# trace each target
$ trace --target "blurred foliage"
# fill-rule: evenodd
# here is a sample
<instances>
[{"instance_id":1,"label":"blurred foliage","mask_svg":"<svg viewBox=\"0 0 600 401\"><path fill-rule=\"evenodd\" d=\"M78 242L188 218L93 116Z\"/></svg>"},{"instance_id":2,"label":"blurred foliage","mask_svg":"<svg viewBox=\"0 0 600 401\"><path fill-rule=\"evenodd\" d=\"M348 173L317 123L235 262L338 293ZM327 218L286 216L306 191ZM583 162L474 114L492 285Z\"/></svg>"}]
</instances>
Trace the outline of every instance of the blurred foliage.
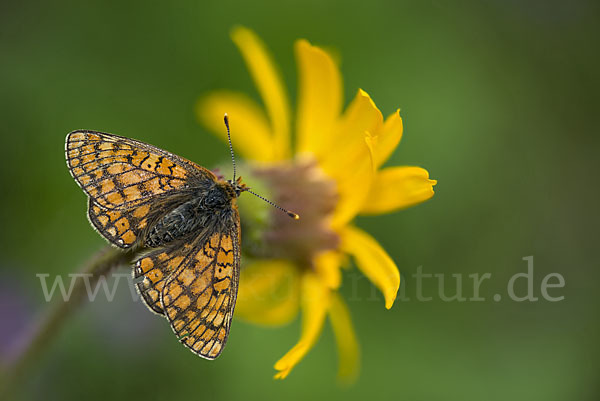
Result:
<instances>
[{"instance_id":1,"label":"blurred foliage","mask_svg":"<svg viewBox=\"0 0 600 401\"><path fill-rule=\"evenodd\" d=\"M439 183L434 198L426 204L382 218L363 218L358 221L386 247L401 269L410 301L400 301L388 312L381 297L353 269L346 272L342 294L347 298L362 346L362 374L352 389L340 387L335 382L336 360L331 328L285 382L274 382L272 365L296 341L299 323L275 330L234 321L228 348L216 362L200 360L178 344L165 321L148 313L140 302L132 302L127 286L120 286L115 303L99 302L84 306L42 357L25 390L24 399L64 400L145 399L305 399L309 397L350 400L371 398L467 400L494 399L562 400L595 398L599 365L597 271L598 213L595 209L600 191L594 186L598 155L597 111L599 87L598 6L590 1L558 2L478 1L286 1L248 2L230 0L199 2L96 1L4 2L0 7L0 97L2 165L0 289L2 293L2 348L22 335L24 318L32 323L46 308L36 273L68 274L104 243L85 220L86 199L67 172L63 150L65 134L76 128L99 129L143 140L211 167L229 159L226 147L197 124L192 109L200 93L223 87L257 94L227 32L237 23L254 29L271 49L293 94L296 80L292 43L301 37L334 50L340 57L347 101L359 87L367 91L386 115L400 106L405 125L404 140L389 164L423 165ZM452 274L492 273L480 290L487 302L416 302L413 275L420 265L425 273L445 273L449 295ZM566 297L563 302L493 302L493 294L504 293L509 277L526 269L523 256L535 256L535 291L546 273L560 272L567 286L552 292ZM437 282L430 278L424 289L426 295L436 294Z\"/></svg>"}]
</instances>

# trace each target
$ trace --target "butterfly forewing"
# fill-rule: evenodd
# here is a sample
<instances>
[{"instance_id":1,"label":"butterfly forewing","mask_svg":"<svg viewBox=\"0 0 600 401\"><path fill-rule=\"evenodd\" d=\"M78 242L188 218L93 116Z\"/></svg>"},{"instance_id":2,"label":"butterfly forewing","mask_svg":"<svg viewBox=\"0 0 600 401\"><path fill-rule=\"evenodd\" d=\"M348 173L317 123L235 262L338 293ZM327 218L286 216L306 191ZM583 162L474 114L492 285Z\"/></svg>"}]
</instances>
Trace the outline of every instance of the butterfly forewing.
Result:
<instances>
[{"instance_id":1,"label":"butterfly forewing","mask_svg":"<svg viewBox=\"0 0 600 401\"><path fill-rule=\"evenodd\" d=\"M134 277L141 280L136 284L148 309L167 318L180 341L197 354L208 359L214 359L220 354L227 340L237 294L240 263L240 224L235 199L237 195L231 188L231 184L221 181L210 171L192 162L146 143L114 135L92 131L74 131L67 136L66 145L67 164L73 177L88 196L88 217L98 232L112 244L122 248L139 246L147 248L135 263ZM206 203L207 190L216 187L223 195L222 202L214 202L214 193ZM181 226L173 225L181 217Z\"/></svg>"},{"instance_id":2,"label":"butterfly forewing","mask_svg":"<svg viewBox=\"0 0 600 401\"><path fill-rule=\"evenodd\" d=\"M149 201L152 197L163 194L175 193L188 186L190 177L202 179L216 180L215 176L208 170L194 163L148 144L115 135L91 131L73 131L67 136L66 147L67 164L74 178L90 198L101 207L112 209L126 209Z\"/></svg>"}]
</instances>

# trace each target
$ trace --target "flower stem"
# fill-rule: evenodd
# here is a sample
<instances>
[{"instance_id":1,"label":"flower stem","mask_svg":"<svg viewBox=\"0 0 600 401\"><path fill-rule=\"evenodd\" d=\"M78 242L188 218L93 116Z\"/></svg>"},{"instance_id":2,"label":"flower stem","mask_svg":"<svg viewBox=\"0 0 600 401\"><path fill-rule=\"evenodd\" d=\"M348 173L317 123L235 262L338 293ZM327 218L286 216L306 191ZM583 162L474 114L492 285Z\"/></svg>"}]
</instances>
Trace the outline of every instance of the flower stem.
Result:
<instances>
[{"instance_id":1,"label":"flower stem","mask_svg":"<svg viewBox=\"0 0 600 401\"><path fill-rule=\"evenodd\" d=\"M82 303L86 294L86 281L81 279L76 279L71 294L66 300L54 303L43 315L35 326L22 342L22 346L5 371L3 382L0 386L0 399L13 393L21 382L27 378L29 372L38 361L51 342L58 334L69 318ZM87 275L92 289L100 278L107 275L115 267L132 262L133 252L126 252L110 247L106 247L92 256L83 266L80 272Z\"/></svg>"}]
</instances>

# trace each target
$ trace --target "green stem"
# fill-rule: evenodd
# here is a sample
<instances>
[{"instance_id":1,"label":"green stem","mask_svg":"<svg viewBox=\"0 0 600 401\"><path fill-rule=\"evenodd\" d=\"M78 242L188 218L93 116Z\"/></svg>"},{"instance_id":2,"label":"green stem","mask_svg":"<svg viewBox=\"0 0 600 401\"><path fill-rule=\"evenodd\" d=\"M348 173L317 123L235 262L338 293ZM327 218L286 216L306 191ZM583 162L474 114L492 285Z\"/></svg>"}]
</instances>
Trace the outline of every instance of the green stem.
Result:
<instances>
[{"instance_id":1,"label":"green stem","mask_svg":"<svg viewBox=\"0 0 600 401\"><path fill-rule=\"evenodd\" d=\"M66 301L61 301L56 303L44 313L38 325L33 329L20 352L12 361L4 375L4 382L0 391L1 398L13 393L26 377L28 372L32 369L52 340L56 337L71 315L82 303L87 293L86 289L85 280L80 279L75 281L71 295ZM89 276L89 284L94 287L100 278L107 275L115 267L131 262L133 256L131 252L126 252L110 247L106 247L91 257L83 266L80 272Z\"/></svg>"}]
</instances>

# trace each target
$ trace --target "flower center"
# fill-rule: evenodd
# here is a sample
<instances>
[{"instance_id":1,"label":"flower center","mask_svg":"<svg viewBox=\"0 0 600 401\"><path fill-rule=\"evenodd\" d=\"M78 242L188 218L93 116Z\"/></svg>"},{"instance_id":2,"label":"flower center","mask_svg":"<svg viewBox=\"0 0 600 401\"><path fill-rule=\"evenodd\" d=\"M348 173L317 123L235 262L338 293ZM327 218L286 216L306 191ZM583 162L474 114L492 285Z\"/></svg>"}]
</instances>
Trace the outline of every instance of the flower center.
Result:
<instances>
[{"instance_id":1,"label":"flower center","mask_svg":"<svg viewBox=\"0 0 600 401\"><path fill-rule=\"evenodd\" d=\"M338 248L340 237L330 228L329 219L336 206L337 198L335 182L326 176L313 159L302 159L253 168L252 175L263 183L270 190L271 201L300 215L300 220L294 220L279 210L269 206L268 212L269 216L261 230L257 232L256 227L247 227L254 221L242 219L242 245L243 251L255 257L268 258L282 258L294 260L301 266L310 267L314 256L321 251Z\"/></svg>"}]
</instances>

